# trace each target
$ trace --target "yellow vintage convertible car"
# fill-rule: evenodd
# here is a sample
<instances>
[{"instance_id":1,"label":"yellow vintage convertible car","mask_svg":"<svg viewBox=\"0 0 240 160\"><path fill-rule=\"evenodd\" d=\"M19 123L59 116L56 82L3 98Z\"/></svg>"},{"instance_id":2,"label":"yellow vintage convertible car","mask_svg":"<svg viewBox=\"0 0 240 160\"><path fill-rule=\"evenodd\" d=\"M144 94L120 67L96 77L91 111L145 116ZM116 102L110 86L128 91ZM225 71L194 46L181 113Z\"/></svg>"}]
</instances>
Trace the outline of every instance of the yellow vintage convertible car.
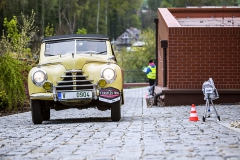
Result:
<instances>
[{"instance_id":1,"label":"yellow vintage convertible car","mask_svg":"<svg viewBox=\"0 0 240 160\"><path fill-rule=\"evenodd\" d=\"M50 110L52 109L59 110L73 108L84 109L92 107L101 110L111 110L111 117L112 121L119 121L121 118L121 106L124 102L123 87L123 73L121 69L117 64L115 55L108 37L103 35L93 35L87 34L85 35L63 35L47 37L42 40L39 61L38 65L30 70L28 77L28 85L30 100L32 118L33 124L40 124L44 121L50 120Z\"/></svg>"}]
</instances>

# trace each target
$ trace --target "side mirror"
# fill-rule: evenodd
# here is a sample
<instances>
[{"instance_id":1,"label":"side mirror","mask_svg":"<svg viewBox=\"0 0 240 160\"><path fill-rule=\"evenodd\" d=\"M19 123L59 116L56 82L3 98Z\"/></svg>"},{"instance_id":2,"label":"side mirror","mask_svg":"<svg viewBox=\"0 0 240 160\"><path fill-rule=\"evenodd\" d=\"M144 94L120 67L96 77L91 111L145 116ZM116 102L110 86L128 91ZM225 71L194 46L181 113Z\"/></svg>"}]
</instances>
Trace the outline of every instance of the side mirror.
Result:
<instances>
[{"instance_id":1,"label":"side mirror","mask_svg":"<svg viewBox=\"0 0 240 160\"><path fill-rule=\"evenodd\" d=\"M109 60L113 60L116 61L116 60L115 56L111 56L107 59Z\"/></svg>"}]
</instances>

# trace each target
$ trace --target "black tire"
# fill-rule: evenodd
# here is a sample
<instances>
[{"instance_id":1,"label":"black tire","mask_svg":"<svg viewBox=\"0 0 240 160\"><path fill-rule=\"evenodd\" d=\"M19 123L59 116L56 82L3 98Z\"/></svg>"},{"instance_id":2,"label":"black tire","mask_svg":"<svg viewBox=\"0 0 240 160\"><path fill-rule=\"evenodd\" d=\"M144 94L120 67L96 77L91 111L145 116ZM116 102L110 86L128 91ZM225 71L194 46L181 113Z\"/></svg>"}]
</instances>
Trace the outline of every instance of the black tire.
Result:
<instances>
[{"instance_id":1,"label":"black tire","mask_svg":"<svg viewBox=\"0 0 240 160\"><path fill-rule=\"evenodd\" d=\"M121 118L121 105L122 103L120 99L119 101L115 102L111 105L111 117L112 121L116 121L115 122L120 120Z\"/></svg>"},{"instance_id":2,"label":"black tire","mask_svg":"<svg viewBox=\"0 0 240 160\"><path fill-rule=\"evenodd\" d=\"M46 121L50 120L50 108L44 108L43 111L43 120Z\"/></svg>"},{"instance_id":3,"label":"black tire","mask_svg":"<svg viewBox=\"0 0 240 160\"><path fill-rule=\"evenodd\" d=\"M42 124L43 119L43 115L42 111L41 102L40 100L31 100L30 103L31 107L32 121L34 124Z\"/></svg>"}]
</instances>

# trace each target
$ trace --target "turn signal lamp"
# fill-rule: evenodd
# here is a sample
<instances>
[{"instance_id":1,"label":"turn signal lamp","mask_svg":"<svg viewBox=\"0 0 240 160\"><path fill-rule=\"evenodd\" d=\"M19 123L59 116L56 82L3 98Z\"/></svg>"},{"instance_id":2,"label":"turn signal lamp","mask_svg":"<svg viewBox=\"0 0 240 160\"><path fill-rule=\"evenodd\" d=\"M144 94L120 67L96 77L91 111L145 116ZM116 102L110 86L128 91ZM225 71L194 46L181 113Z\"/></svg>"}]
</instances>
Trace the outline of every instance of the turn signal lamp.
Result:
<instances>
[{"instance_id":1,"label":"turn signal lamp","mask_svg":"<svg viewBox=\"0 0 240 160\"><path fill-rule=\"evenodd\" d=\"M98 84L98 86L102 88L107 84L106 80L102 78L103 79L99 79Z\"/></svg>"},{"instance_id":2,"label":"turn signal lamp","mask_svg":"<svg viewBox=\"0 0 240 160\"><path fill-rule=\"evenodd\" d=\"M47 91L53 90L52 89L52 83L48 81L46 81L45 83L44 81L43 88Z\"/></svg>"}]
</instances>

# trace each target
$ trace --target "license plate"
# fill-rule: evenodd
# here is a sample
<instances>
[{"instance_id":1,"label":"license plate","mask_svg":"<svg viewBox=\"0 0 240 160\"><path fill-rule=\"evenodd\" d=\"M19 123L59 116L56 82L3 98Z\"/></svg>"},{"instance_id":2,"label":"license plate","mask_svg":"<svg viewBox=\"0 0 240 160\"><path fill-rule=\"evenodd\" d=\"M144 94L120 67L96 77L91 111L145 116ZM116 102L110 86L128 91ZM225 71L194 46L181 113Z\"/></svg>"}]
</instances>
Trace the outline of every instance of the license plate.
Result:
<instances>
[{"instance_id":1,"label":"license plate","mask_svg":"<svg viewBox=\"0 0 240 160\"><path fill-rule=\"evenodd\" d=\"M92 91L80 91L76 92L58 92L58 98L59 100L74 99L81 99L88 98L86 99L92 98Z\"/></svg>"}]
</instances>

